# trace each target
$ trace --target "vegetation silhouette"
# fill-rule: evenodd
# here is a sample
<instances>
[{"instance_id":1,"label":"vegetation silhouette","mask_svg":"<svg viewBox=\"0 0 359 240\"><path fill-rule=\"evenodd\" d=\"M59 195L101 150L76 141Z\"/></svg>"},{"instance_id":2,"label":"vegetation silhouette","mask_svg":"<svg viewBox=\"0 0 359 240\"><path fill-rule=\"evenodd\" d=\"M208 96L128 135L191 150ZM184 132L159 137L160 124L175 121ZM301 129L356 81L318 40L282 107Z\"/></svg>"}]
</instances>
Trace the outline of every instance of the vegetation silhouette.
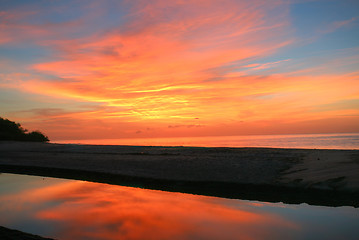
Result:
<instances>
[{"instance_id":1,"label":"vegetation silhouette","mask_svg":"<svg viewBox=\"0 0 359 240\"><path fill-rule=\"evenodd\" d=\"M17 123L4 118L0 117L0 140L24 141L39 142L48 142L49 138L39 131L36 131L28 132L28 130L23 128L20 123Z\"/></svg>"}]
</instances>

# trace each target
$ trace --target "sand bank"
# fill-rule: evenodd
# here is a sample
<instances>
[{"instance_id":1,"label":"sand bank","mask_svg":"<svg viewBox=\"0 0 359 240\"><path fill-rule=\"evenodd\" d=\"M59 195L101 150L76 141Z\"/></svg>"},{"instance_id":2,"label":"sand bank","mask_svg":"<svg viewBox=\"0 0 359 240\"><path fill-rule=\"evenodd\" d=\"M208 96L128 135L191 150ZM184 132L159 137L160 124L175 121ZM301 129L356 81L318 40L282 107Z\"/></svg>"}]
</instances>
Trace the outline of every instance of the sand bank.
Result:
<instances>
[{"instance_id":1,"label":"sand bank","mask_svg":"<svg viewBox=\"0 0 359 240\"><path fill-rule=\"evenodd\" d=\"M310 204L328 205L335 206L346 205L359 206L359 150L329 150L250 148L215 148L114 146L59 144L8 142L1 142L0 147L0 172L24 173L103 182L148 188L225 197L277 202L298 203L306 202Z\"/></svg>"}]
</instances>

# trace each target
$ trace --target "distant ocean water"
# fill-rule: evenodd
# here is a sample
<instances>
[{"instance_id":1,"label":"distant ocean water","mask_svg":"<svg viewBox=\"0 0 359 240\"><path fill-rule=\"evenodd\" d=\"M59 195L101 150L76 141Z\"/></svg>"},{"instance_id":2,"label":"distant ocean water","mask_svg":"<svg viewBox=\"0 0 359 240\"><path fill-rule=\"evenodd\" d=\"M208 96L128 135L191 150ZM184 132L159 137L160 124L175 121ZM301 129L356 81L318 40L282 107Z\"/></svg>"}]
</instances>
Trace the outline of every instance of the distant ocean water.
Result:
<instances>
[{"instance_id":1,"label":"distant ocean water","mask_svg":"<svg viewBox=\"0 0 359 240\"><path fill-rule=\"evenodd\" d=\"M296 148L319 149L359 149L359 133L348 133L344 134L304 134L282 135L262 135L240 136L224 136L202 137L190 137L168 138L138 138L116 139L102 139L80 140L70 140L52 141L56 143L93 144L104 145L125 145L148 146L186 146L209 147L262 147L285 148Z\"/></svg>"}]
</instances>

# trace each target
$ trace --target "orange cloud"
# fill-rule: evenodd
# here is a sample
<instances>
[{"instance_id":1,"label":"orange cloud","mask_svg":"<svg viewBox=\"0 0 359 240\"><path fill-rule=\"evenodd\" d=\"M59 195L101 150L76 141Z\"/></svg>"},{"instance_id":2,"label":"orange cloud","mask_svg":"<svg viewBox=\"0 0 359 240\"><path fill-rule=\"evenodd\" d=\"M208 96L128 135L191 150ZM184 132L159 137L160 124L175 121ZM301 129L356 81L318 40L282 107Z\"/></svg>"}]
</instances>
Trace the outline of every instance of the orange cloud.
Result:
<instances>
[{"instance_id":1,"label":"orange cloud","mask_svg":"<svg viewBox=\"0 0 359 240\"><path fill-rule=\"evenodd\" d=\"M148 128L157 129L157 134L162 135L184 134L215 135L221 134L223 126L238 129L243 125L238 122L247 122L254 131L265 122L267 127L271 123L274 128L279 123L289 123L330 119L343 115L358 115L358 109L350 108L317 112L318 106L334 102L359 98L358 74L329 74L293 73L274 74L270 72L272 68L284 63L289 64L287 59L257 63L256 60L272 54L293 41L289 35L288 6L287 1L236 1L232 0L220 1L167 1L157 0L150 3L146 1L124 1L122 5L129 9L124 21L117 28L113 28L102 34L96 33L76 38L45 39L40 42L56 52L54 60L34 64L30 67L35 72L19 79L15 74L5 76L0 85L8 88L12 87L27 92L46 95L55 98L63 98L86 102L96 103L98 108L76 112L66 111L59 111L54 115L42 114L46 130L58 137L60 133L56 130L56 123L67 122L71 119L81 125L83 136L90 132L94 136L100 136L92 131L96 127L88 125L98 122L113 130L117 126L119 136L132 137ZM202 125L204 129L168 129L168 125ZM262 74L256 70L266 70ZM41 115L38 110L33 114ZM294 128L289 132L297 132Z\"/></svg>"},{"instance_id":2,"label":"orange cloud","mask_svg":"<svg viewBox=\"0 0 359 240\"><path fill-rule=\"evenodd\" d=\"M288 43L276 37L286 26L282 24L265 22L262 18L266 13L266 5L256 4L254 8L240 2L226 1L225 5L211 2L187 3L165 3L159 1L154 4L147 5L138 9L140 15L137 20L131 23L124 33L114 32L100 38L88 39L78 43L64 41L62 49L76 48L69 50L65 60L34 65L34 69L62 77L64 81L27 81L24 86L27 90L54 96L69 97L107 103L111 106L133 107L136 112L137 105L151 105L138 108L139 112L147 110L147 116L162 117L158 112L148 112L152 105L167 103L169 106L177 103L184 106L191 101L186 95L206 89L212 84L205 80L219 76L223 73L215 74L210 70L234 62L265 55ZM168 21L164 21L163 16L152 11L158 11L157 6L164 4L163 8L177 9L174 16L170 16ZM140 26L148 17L152 21L149 25ZM188 15L186 11L193 12Z\"/></svg>"}]
</instances>

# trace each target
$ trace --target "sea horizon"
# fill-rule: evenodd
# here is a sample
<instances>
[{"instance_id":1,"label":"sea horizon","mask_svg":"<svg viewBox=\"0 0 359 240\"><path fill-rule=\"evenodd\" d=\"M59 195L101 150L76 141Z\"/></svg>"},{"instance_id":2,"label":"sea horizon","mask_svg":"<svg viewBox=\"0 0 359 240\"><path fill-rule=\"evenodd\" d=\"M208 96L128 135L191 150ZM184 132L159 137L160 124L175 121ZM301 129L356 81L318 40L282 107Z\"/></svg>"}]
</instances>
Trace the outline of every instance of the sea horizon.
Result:
<instances>
[{"instance_id":1,"label":"sea horizon","mask_svg":"<svg viewBox=\"0 0 359 240\"><path fill-rule=\"evenodd\" d=\"M316 134L279 134L257 135L246 135L224 136L182 137L157 137L129 138L96 139L81 139L59 140L50 141L51 143L66 144L106 145L148 146L172 146L195 147L258 147L281 148L328 149L340 149L355 150L359 149L359 133L330 133Z\"/></svg>"}]
</instances>

